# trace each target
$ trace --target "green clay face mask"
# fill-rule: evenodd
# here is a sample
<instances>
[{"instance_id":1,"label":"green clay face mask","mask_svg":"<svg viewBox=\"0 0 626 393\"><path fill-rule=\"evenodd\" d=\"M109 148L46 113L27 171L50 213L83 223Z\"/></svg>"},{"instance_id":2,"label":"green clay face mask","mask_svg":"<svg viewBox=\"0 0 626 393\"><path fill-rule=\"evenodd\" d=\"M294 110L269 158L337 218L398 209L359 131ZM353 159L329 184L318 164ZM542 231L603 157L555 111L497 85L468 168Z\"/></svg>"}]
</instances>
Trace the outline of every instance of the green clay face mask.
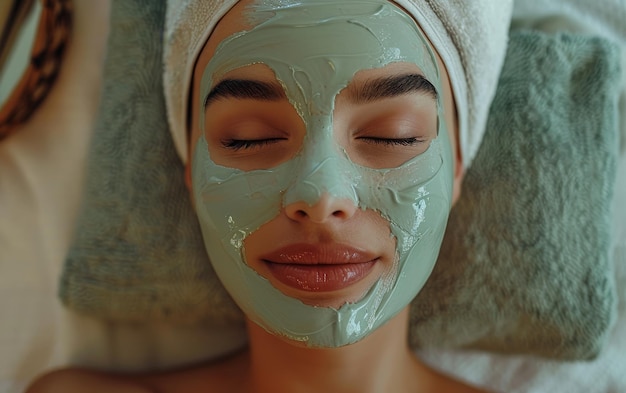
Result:
<instances>
[{"instance_id":1,"label":"green clay face mask","mask_svg":"<svg viewBox=\"0 0 626 393\"><path fill-rule=\"evenodd\" d=\"M254 28L234 35L222 41L204 72L200 92L200 102L204 103L215 82L228 72L249 65L261 63L269 67L283 86L287 97L305 123L306 133L301 150L294 158L271 169L244 171L218 165L210 158L206 137L200 137L193 157L192 178L196 208L208 253L218 276L232 297L251 320L273 333L317 347L339 347L362 339L407 306L423 286L431 272L439 251L451 205L453 167L450 144L440 94L438 100L438 134L425 152L395 168L374 169L355 164L337 143L333 133L333 113L336 95L350 83L357 71L381 68L392 63L403 62L415 64L439 92L441 84L436 59L425 38L411 17L389 2L381 0L325 1L260 0L250 6L248 16ZM246 237L279 215L285 206L300 200L314 206L323 193L352 200L357 207L375 211L387 221L396 242L396 262L391 274L383 276L358 302L345 304L338 309L307 305L282 293L245 263L244 244ZM204 107L199 109L201 130L205 133Z\"/></svg>"}]
</instances>

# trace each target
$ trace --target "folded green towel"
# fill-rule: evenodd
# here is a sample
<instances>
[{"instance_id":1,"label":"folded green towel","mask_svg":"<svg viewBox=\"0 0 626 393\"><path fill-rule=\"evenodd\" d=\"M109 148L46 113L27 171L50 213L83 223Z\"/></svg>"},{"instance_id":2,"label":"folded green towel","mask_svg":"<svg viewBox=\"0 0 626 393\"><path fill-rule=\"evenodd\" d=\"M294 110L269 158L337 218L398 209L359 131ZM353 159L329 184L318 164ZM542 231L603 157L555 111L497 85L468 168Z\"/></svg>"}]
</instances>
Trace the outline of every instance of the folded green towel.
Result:
<instances>
[{"instance_id":1,"label":"folded green towel","mask_svg":"<svg viewBox=\"0 0 626 393\"><path fill-rule=\"evenodd\" d=\"M617 120L618 50L605 40L567 35L551 36L522 31L511 35L510 47L482 146L465 178L461 200L453 210L439 260L429 281L412 304L411 343L416 346L469 347L512 353L527 353L562 359L592 358L600 350L616 311L610 259L610 210L618 148ZM242 324L242 315L220 284L208 260L183 179L183 169L168 133L162 89L161 40L165 7L162 2L113 1L111 33L105 71L104 94L90 154L84 205L61 280L60 295L64 303L75 311L98 318L121 321L168 321L174 324Z\"/></svg>"},{"instance_id":2,"label":"folded green towel","mask_svg":"<svg viewBox=\"0 0 626 393\"><path fill-rule=\"evenodd\" d=\"M617 112L620 75L619 50L603 39L567 35L549 36L534 32L514 32L492 106L486 134L477 157L464 180L462 196L451 217L438 262L431 278L414 303L419 312L413 314L412 323L420 328L414 330L413 343L425 345L463 346L497 351L530 353L557 358L590 358L600 350L615 313L615 288L611 259L611 207L619 147Z\"/></svg>"}]
</instances>

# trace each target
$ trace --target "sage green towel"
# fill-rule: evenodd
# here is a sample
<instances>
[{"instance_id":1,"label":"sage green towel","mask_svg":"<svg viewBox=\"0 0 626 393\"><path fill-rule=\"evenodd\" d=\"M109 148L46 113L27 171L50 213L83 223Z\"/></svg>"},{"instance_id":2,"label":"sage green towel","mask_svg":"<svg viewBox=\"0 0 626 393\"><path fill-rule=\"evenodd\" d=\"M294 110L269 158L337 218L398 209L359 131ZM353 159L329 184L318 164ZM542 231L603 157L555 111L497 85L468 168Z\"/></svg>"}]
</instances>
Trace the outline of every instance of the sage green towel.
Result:
<instances>
[{"instance_id":1,"label":"sage green towel","mask_svg":"<svg viewBox=\"0 0 626 393\"><path fill-rule=\"evenodd\" d=\"M620 75L619 49L602 39L567 35L550 36L531 32L516 32L511 35L510 45L496 95L492 104L486 134L476 160L464 179L462 196L451 217L438 263L431 278L414 303L419 312L413 313L414 343L424 345L463 346L497 351L529 353L565 359L593 357L600 350L615 313L615 286L611 261L611 206L619 149L617 111Z\"/></svg>"},{"instance_id":2,"label":"sage green towel","mask_svg":"<svg viewBox=\"0 0 626 393\"><path fill-rule=\"evenodd\" d=\"M618 144L616 111L619 62L617 49L602 39L563 35L549 36L531 32L512 33L508 54L482 146L466 176L461 200L452 212L441 255L430 280L412 304L411 343L416 346L469 347L512 353L527 353L562 359L591 358L599 352L614 316L614 288L609 257L611 204ZM164 14L162 2L114 0L104 93L90 154L84 205L61 280L60 297L69 308L86 315L116 321L167 321L176 325L242 324L242 315L217 279L209 263L183 180L183 169L168 133L162 89L161 38Z\"/></svg>"}]
</instances>

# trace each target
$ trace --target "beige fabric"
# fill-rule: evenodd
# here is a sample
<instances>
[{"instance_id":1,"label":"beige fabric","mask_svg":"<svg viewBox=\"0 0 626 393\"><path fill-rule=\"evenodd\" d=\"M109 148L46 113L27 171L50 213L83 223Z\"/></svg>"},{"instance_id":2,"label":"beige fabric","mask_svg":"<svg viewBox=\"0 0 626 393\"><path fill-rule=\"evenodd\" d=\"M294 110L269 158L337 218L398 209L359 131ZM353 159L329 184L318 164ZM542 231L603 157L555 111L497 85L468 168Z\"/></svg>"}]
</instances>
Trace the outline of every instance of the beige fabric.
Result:
<instances>
[{"instance_id":1,"label":"beige fabric","mask_svg":"<svg viewBox=\"0 0 626 393\"><path fill-rule=\"evenodd\" d=\"M73 233L73 226L79 210L85 159L92 125L97 110L100 80L106 40L108 1L85 2L77 1L75 5L75 31L59 76L48 97L30 120L15 134L0 142L0 349L0 392L20 392L22 385L46 368L60 364L67 358L69 350L65 327L66 314L57 298L57 283Z\"/></svg>"}]
</instances>

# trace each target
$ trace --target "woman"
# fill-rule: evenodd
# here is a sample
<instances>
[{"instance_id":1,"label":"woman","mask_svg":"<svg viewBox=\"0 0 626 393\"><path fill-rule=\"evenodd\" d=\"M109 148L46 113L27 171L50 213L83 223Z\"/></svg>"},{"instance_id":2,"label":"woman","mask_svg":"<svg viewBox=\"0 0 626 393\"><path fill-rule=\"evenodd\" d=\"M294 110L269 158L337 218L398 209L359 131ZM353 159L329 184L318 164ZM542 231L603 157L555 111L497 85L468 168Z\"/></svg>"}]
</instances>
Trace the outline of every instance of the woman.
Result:
<instances>
[{"instance_id":1,"label":"woman","mask_svg":"<svg viewBox=\"0 0 626 393\"><path fill-rule=\"evenodd\" d=\"M28 392L109 391L343 392L480 391L441 374L419 362L408 345L408 304L425 283L436 259L451 206L458 197L462 172L462 153L457 140L456 108L446 66L414 19L396 4L381 0L350 0L345 2L245 0L228 9L214 29L205 26L197 60L183 70L193 77L179 97L191 97L190 106L179 100L189 119L169 118L179 146L188 146L188 183L201 226L207 251L223 284L248 317L249 350L206 365L159 375L122 376L67 369L46 375L34 383Z\"/></svg>"}]
</instances>

